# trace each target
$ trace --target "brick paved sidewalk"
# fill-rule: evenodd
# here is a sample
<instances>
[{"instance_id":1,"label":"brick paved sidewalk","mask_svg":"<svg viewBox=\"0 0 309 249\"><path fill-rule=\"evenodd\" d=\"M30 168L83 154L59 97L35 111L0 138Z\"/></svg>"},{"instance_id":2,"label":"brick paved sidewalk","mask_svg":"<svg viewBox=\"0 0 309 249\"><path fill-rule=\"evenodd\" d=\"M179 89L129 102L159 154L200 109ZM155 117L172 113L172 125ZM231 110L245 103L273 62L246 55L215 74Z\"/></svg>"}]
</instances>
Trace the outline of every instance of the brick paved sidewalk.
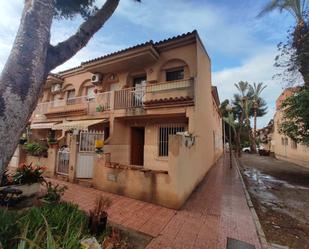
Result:
<instances>
[{"instance_id":1,"label":"brick paved sidewalk","mask_svg":"<svg viewBox=\"0 0 309 249\"><path fill-rule=\"evenodd\" d=\"M228 163L227 159L222 158L210 171L202 182L193 193L181 210L177 211L152 204L81 186L75 184L65 183L58 180L51 180L54 182L67 184L69 188L64 195L64 200L76 203L83 209L87 211L93 207L95 200L98 195L109 196L112 200L112 205L109 210L109 216L112 222L122 225L153 236L154 238L146 248L153 249L173 248L178 249L182 248L187 249L226 249L227 237L237 239L255 245L256 249L261 249L253 220L249 209L247 205L241 182L235 169L229 169Z\"/></svg>"}]
</instances>

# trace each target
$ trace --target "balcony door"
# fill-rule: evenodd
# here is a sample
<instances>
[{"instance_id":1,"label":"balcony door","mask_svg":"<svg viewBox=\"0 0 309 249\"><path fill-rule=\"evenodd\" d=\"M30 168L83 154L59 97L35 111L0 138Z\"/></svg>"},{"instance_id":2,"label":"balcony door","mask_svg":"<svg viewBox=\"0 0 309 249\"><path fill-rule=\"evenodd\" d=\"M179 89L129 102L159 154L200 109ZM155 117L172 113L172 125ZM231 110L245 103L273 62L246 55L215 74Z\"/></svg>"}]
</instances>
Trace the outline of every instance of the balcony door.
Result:
<instances>
[{"instance_id":1,"label":"balcony door","mask_svg":"<svg viewBox=\"0 0 309 249\"><path fill-rule=\"evenodd\" d=\"M132 127L131 130L131 165L135 165L142 166L144 165L144 144L145 138L144 140L145 128L143 127Z\"/></svg>"},{"instance_id":2,"label":"balcony door","mask_svg":"<svg viewBox=\"0 0 309 249\"><path fill-rule=\"evenodd\" d=\"M142 103L142 99L145 93L146 80L146 76L141 76L139 77L135 77L133 80L133 85L134 89L133 96L133 106L140 106Z\"/></svg>"},{"instance_id":3,"label":"balcony door","mask_svg":"<svg viewBox=\"0 0 309 249\"><path fill-rule=\"evenodd\" d=\"M75 92L74 88L73 90L68 90L67 93L67 105L71 105L76 104Z\"/></svg>"}]
</instances>

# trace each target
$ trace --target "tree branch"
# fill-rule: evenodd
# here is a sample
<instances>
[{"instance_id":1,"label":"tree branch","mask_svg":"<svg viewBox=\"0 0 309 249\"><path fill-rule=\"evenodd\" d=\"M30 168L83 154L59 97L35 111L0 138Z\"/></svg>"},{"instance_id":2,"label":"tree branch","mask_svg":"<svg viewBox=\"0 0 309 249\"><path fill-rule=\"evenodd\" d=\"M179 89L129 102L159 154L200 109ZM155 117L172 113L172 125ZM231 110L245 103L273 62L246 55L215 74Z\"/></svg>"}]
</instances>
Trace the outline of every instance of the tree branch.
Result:
<instances>
[{"instance_id":1,"label":"tree branch","mask_svg":"<svg viewBox=\"0 0 309 249\"><path fill-rule=\"evenodd\" d=\"M89 41L94 34L99 30L112 15L116 9L118 5L120 0L107 0L103 6L96 13L96 14L90 17L83 23L81 25L75 34L70 37L66 40L60 43L55 46L50 46L48 50L47 61L46 60L47 66L47 70L50 71L59 65L70 59L72 57L81 49L86 46Z\"/></svg>"}]
</instances>

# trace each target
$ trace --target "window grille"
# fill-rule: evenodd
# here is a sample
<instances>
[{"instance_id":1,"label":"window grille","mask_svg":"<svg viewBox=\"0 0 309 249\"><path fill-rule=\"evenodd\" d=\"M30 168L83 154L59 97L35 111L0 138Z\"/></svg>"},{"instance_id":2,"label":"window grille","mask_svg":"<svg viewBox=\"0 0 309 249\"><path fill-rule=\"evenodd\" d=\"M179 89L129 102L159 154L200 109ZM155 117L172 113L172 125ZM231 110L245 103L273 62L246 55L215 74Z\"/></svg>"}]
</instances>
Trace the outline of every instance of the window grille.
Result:
<instances>
[{"instance_id":1,"label":"window grille","mask_svg":"<svg viewBox=\"0 0 309 249\"><path fill-rule=\"evenodd\" d=\"M183 69L173 70L166 71L166 81L169 81L180 80L184 79L184 69L182 68Z\"/></svg>"},{"instance_id":2,"label":"window grille","mask_svg":"<svg viewBox=\"0 0 309 249\"><path fill-rule=\"evenodd\" d=\"M174 135L178 133L179 132L184 132L185 130L186 125L184 124L168 124L164 125L160 125L158 131L159 135L158 133L159 138L158 141L159 141L158 146L158 153L159 157L166 157L168 156L169 144L169 135Z\"/></svg>"},{"instance_id":3,"label":"window grille","mask_svg":"<svg viewBox=\"0 0 309 249\"><path fill-rule=\"evenodd\" d=\"M94 131L84 131L80 132L80 137L79 152L94 152L95 150L95 140L104 140L104 132Z\"/></svg>"}]
</instances>

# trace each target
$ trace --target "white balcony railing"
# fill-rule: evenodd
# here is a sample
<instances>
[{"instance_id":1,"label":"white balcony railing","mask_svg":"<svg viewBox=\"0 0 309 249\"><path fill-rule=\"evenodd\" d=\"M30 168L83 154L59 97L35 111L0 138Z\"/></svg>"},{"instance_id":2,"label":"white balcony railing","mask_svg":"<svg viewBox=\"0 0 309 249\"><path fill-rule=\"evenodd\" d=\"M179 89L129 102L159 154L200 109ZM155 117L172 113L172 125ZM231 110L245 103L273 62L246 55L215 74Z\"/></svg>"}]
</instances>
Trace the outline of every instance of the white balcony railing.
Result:
<instances>
[{"instance_id":1,"label":"white balcony railing","mask_svg":"<svg viewBox=\"0 0 309 249\"><path fill-rule=\"evenodd\" d=\"M53 101L40 103L37 106L34 112L34 115L40 114L39 115L45 114L49 112L54 112L52 111L58 110L62 108L66 108L72 106L72 107L78 105L87 107L90 102L94 102L95 99L94 98L90 98L87 96L80 96L82 97L77 97L66 99L61 99Z\"/></svg>"},{"instance_id":2,"label":"white balcony railing","mask_svg":"<svg viewBox=\"0 0 309 249\"><path fill-rule=\"evenodd\" d=\"M44 114L66 108L74 107L77 105L86 105L88 113L95 113L97 108L100 112L103 111L114 109L142 108L145 100L168 97L184 97L183 95L193 95L193 79L187 79L185 80L181 80L159 83L136 87L100 93L95 95L95 98L90 98L87 96L76 97L74 98L57 100L38 104L34 112L34 115L39 114Z\"/></svg>"},{"instance_id":3,"label":"white balcony railing","mask_svg":"<svg viewBox=\"0 0 309 249\"><path fill-rule=\"evenodd\" d=\"M111 108L111 101L112 93L110 90L109 92L105 92L101 93L95 95L95 100L97 107L101 107L99 108L103 110L102 111L110 110Z\"/></svg>"},{"instance_id":4,"label":"white balcony railing","mask_svg":"<svg viewBox=\"0 0 309 249\"><path fill-rule=\"evenodd\" d=\"M142 107L143 103L143 98L145 94L145 87L141 87L137 88L133 87L134 88L129 88L115 91L114 96L114 109L120 109L135 108Z\"/></svg>"}]
</instances>

